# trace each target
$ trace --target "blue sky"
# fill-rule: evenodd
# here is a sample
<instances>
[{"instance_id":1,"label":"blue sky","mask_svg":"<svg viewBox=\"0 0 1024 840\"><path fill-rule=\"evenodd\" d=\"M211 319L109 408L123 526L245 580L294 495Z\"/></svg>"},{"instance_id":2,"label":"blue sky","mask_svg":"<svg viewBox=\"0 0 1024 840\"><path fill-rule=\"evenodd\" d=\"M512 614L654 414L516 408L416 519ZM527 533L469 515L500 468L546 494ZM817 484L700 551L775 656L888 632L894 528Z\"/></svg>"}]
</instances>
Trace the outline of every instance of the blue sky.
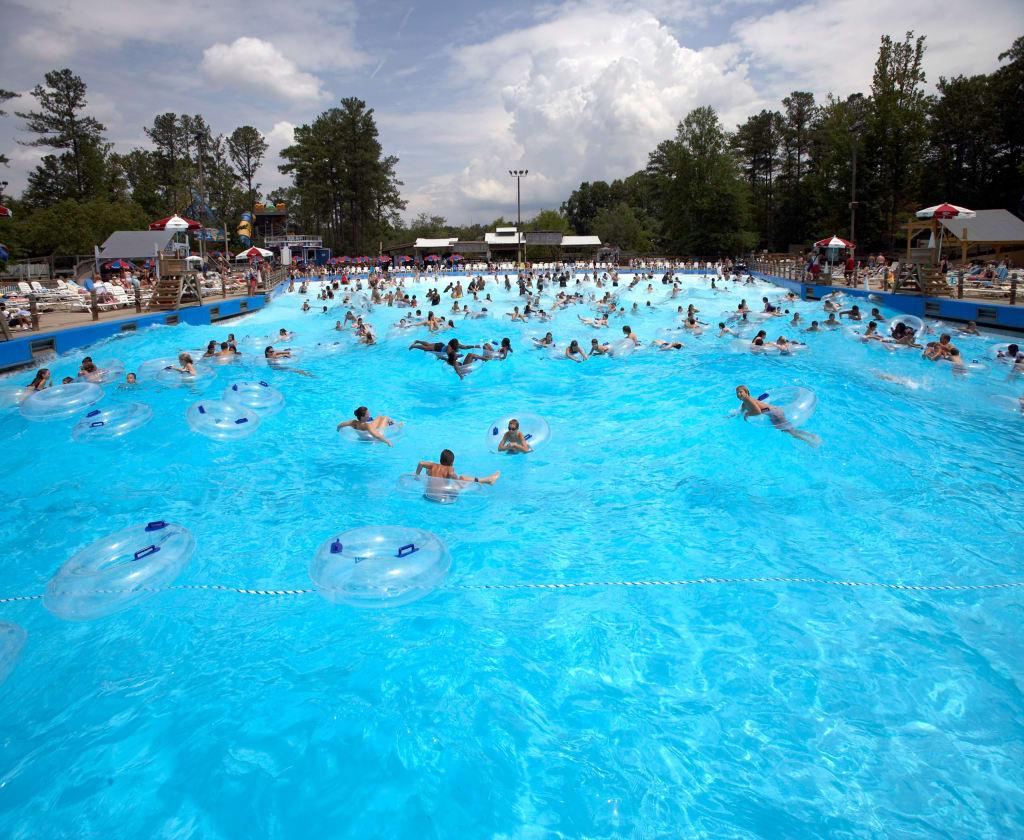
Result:
<instances>
[{"instance_id":1,"label":"blue sky","mask_svg":"<svg viewBox=\"0 0 1024 840\"><path fill-rule=\"evenodd\" d=\"M842 96L868 87L880 35L899 37L909 28L928 36L927 67L929 86L942 74L989 72L1024 27L1024 5L1017 0L990 0L969 6L925 0L813 0L803 3L762 0L722 0L713 4L684 0L603 0L487 6L466 2L433 3L290 0L286 3L192 0L0 0L5 43L0 53L0 87L26 93L51 69L68 66L88 82L90 112L107 125L108 135L120 152L148 144L142 130L158 112L202 113L218 133L249 122L265 133L272 149L259 180L269 188L286 182L276 170L277 152L290 142L292 130L344 96L359 96L375 109L385 152L398 155L409 215L426 210L459 222L514 215L515 188L506 171L515 166L531 170L523 185L524 216L559 204L580 181L624 176L644 165L647 155L693 107L711 103L729 128L795 89ZM13 162L0 176L18 193L41 151L16 146L21 120L0 118L0 146ZM27 96L7 103L7 111L35 107Z\"/></svg>"}]
</instances>

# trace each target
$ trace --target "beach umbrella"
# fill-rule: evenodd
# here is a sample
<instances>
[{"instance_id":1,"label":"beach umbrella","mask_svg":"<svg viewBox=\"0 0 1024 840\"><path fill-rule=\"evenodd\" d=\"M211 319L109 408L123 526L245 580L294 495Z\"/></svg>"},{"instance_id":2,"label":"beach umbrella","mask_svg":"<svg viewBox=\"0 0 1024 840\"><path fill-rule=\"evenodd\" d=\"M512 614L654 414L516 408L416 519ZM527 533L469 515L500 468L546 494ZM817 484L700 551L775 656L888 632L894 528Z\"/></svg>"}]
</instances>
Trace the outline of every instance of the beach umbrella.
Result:
<instances>
[{"instance_id":1,"label":"beach umbrella","mask_svg":"<svg viewBox=\"0 0 1024 840\"><path fill-rule=\"evenodd\" d=\"M145 269L146 268L152 268L156 267L156 263L152 260L147 260L144 264Z\"/></svg>"},{"instance_id":2,"label":"beach umbrella","mask_svg":"<svg viewBox=\"0 0 1024 840\"><path fill-rule=\"evenodd\" d=\"M360 264L364 264L369 262L369 258L364 256L361 256L354 258L353 262Z\"/></svg>"},{"instance_id":3,"label":"beach umbrella","mask_svg":"<svg viewBox=\"0 0 1024 840\"><path fill-rule=\"evenodd\" d=\"M391 261L391 257L387 255L381 255L377 257L377 262L382 263L386 263Z\"/></svg>"},{"instance_id":4,"label":"beach umbrella","mask_svg":"<svg viewBox=\"0 0 1024 840\"><path fill-rule=\"evenodd\" d=\"M351 258L346 255L344 256L338 257L337 259L339 263L348 263L352 261Z\"/></svg>"},{"instance_id":5,"label":"beach umbrella","mask_svg":"<svg viewBox=\"0 0 1024 840\"><path fill-rule=\"evenodd\" d=\"M855 244L835 236L813 243L816 247L831 248L838 249L854 247Z\"/></svg>"},{"instance_id":6,"label":"beach umbrella","mask_svg":"<svg viewBox=\"0 0 1024 840\"><path fill-rule=\"evenodd\" d=\"M150 226L150 230L176 231L193 230L199 229L201 226L199 222L187 219L177 215L175 215L153 222Z\"/></svg>"},{"instance_id":7,"label":"beach umbrella","mask_svg":"<svg viewBox=\"0 0 1024 840\"><path fill-rule=\"evenodd\" d=\"M441 259L438 255L434 254L426 256L425 261L430 262L435 262Z\"/></svg>"},{"instance_id":8,"label":"beach umbrella","mask_svg":"<svg viewBox=\"0 0 1024 840\"><path fill-rule=\"evenodd\" d=\"M946 203L944 203L917 211L915 215L921 219L944 220L956 218L971 218L976 216L976 212L966 208ZM944 226L940 224L940 234L936 262L941 262L942 241L944 236Z\"/></svg>"},{"instance_id":9,"label":"beach umbrella","mask_svg":"<svg viewBox=\"0 0 1024 840\"><path fill-rule=\"evenodd\" d=\"M453 261L462 261L463 259L462 255L457 254L453 254L449 256L449 260Z\"/></svg>"},{"instance_id":10,"label":"beach umbrella","mask_svg":"<svg viewBox=\"0 0 1024 840\"><path fill-rule=\"evenodd\" d=\"M8 208L4 206L0 205L0 217L4 217L8 218L12 217L12 211Z\"/></svg>"},{"instance_id":11,"label":"beach umbrella","mask_svg":"<svg viewBox=\"0 0 1024 840\"><path fill-rule=\"evenodd\" d=\"M413 258L406 255L402 255L397 258L397 261L404 263L412 262Z\"/></svg>"},{"instance_id":12,"label":"beach umbrella","mask_svg":"<svg viewBox=\"0 0 1024 840\"><path fill-rule=\"evenodd\" d=\"M130 261L121 259L117 259L104 264L103 268L110 270L118 270L133 269L138 268Z\"/></svg>"},{"instance_id":13,"label":"beach umbrella","mask_svg":"<svg viewBox=\"0 0 1024 840\"><path fill-rule=\"evenodd\" d=\"M830 237L814 243L815 247L827 249L829 258L829 275L831 276L835 254L839 249L852 248L855 244L834 235Z\"/></svg>"},{"instance_id":14,"label":"beach umbrella","mask_svg":"<svg viewBox=\"0 0 1024 840\"><path fill-rule=\"evenodd\" d=\"M254 246L242 252L237 255L236 260L261 258L273 256L271 251Z\"/></svg>"}]
</instances>

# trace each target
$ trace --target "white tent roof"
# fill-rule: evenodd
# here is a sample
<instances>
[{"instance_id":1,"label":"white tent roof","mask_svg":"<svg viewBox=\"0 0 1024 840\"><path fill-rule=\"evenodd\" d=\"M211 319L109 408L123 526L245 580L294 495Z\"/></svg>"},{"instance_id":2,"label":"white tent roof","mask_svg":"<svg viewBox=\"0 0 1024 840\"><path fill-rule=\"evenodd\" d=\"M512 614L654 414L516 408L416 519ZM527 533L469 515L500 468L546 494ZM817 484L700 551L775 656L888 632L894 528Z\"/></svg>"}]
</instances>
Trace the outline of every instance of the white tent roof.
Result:
<instances>
[{"instance_id":1,"label":"white tent roof","mask_svg":"<svg viewBox=\"0 0 1024 840\"><path fill-rule=\"evenodd\" d=\"M523 237L521 233L516 233L514 227L509 229L499 229L494 233L489 232L485 234L485 242L488 244L518 244L523 241ZM505 233L506 230L511 233Z\"/></svg>"},{"instance_id":2,"label":"white tent roof","mask_svg":"<svg viewBox=\"0 0 1024 840\"><path fill-rule=\"evenodd\" d=\"M601 239L597 236L575 236L563 235L560 246L564 247L601 246Z\"/></svg>"},{"instance_id":3,"label":"white tent roof","mask_svg":"<svg viewBox=\"0 0 1024 840\"><path fill-rule=\"evenodd\" d=\"M457 242L457 238L432 239L422 238L417 238L414 248L421 249L446 248L452 247Z\"/></svg>"}]
</instances>

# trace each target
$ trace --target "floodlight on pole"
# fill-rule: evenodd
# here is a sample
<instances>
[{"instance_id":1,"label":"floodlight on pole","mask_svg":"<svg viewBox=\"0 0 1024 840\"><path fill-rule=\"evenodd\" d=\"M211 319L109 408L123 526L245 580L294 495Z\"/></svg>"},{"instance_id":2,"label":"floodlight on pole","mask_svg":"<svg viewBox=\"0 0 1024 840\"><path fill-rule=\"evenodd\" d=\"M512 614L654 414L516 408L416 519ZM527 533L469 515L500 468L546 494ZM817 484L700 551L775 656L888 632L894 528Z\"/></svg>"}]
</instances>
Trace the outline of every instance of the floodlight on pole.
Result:
<instances>
[{"instance_id":1,"label":"floodlight on pole","mask_svg":"<svg viewBox=\"0 0 1024 840\"><path fill-rule=\"evenodd\" d=\"M866 120L860 119L853 123L849 128L852 140L852 172L851 176L850 227L850 241L856 244L855 230L856 210L857 206L856 195L856 180L858 139L859 133L866 125Z\"/></svg>"},{"instance_id":2,"label":"floodlight on pole","mask_svg":"<svg viewBox=\"0 0 1024 840\"><path fill-rule=\"evenodd\" d=\"M517 184L517 224L516 228L517 244L517 264L522 264L522 244L521 223L521 192L520 183L522 178L528 176L528 170L522 169L516 169L512 170L508 170L510 176L516 178Z\"/></svg>"}]
</instances>

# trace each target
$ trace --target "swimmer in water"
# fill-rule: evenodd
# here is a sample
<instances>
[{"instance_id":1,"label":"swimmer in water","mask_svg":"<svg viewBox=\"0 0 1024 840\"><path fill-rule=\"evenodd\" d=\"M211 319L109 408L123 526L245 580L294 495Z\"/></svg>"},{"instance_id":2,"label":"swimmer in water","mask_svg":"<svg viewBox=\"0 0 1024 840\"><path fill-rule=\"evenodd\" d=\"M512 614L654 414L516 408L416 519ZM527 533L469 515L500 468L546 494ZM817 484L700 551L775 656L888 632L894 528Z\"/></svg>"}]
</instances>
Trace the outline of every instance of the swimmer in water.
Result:
<instances>
[{"instance_id":1,"label":"swimmer in water","mask_svg":"<svg viewBox=\"0 0 1024 840\"><path fill-rule=\"evenodd\" d=\"M519 421L515 419L511 419L508 424L507 430L498 445L498 450L502 452L507 452L511 454L526 453L533 451L520 429Z\"/></svg>"},{"instance_id":2,"label":"swimmer in water","mask_svg":"<svg viewBox=\"0 0 1024 840\"><path fill-rule=\"evenodd\" d=\"M278 335L272 343L277 343L281 341L289 341L294 338L294 334L290 332L284 328L281 328Z\"/></svg>"},{"instance_id":3,"label":"swimmer in water","mask_svg":"<svg viewBox=\"0 0 1024 840\"><path fill-rule=\"evenodd\" d=\"M446 449L441 452L439 462L425 461L418 462L416 470L416 476L425 470L429 478L449 479L493 485L500 476L500 471L496 471L492 475L485 477L477 477L459 474L453 469L454 454L451 450ZM450 495L450 489L445 486L444 495ZM430 484L428 480L428 494L430 491Z\"/></svg>"},{"instance_id":4,"label":"swimmer in water","mask_svg":"<svg viewBox=\"0 0 1024 840\"><path fill-rule=\"evenodd\" d=\"M590 356L605 355L610 351L610 345L606 344L600 344L596 338L591 339Z\"/></svg>"},{"instance_id":5,"label":"swimmer in water","mask_svg":"<svg viewBox=\"0 0 1024 840\"><path fill-rule=\"evenodd\" d=\"M817 320L813 320L810 326L804 329L804 332L821 332L819 325Z\"/></svg>"},{"instance_id":6,"label":"swimmer in water","mask_svg":"<svg viewBox=\"0 0 1024 840\"><path fill-rule=\"evenodd\" d=\"M178 359L180 366L168 366L168 369L175 370L183 374L194 376L196 375L196 370L191 356L187 353L180 353Z\"/></svg>"},{"instance_id":7,"label":"swimmer in water","mask_svg":"<svg viewBox=\"0 0 1024 840\"><path fill-rule=\"evenodd\" d=\"M291 351L287 348L276 352L272 346L267 346L264 352L265 360L276 369L291 371L305 376L315 378L315 375L307 371L295 368L290 368L280 364L280 360L292 359Z\"/></svg>"},{"instance_id":8,"label":"swimmer in water","mask_svg":"<svg viewBox=\"0 0 1024 840\"><path fill-rule=\"evenodd\" d=\"M726 326L725 322L719 322L718 326L720 330L717 337L720 338L724 337L727 335L737 336L737 333L732 330Z\"/></svg>"},{"instance_id":9,"label":"swimmer in water","mask_svg":"<svg viewBox=\"0 0 1024 840\"><path fill-rule=\"evenodd\" d=\"M605 327L609 327L608 322L607 315L603 315L595 318L584 318L578 315L578 319L583 323L596 328Z\"/></svg>"},{"instance_id":10,"label":"swimmer in water","mask_svg":"<svg viewBox=\"0 0 1024 840\"><path fill-rule=\"evenodd\" d=\"M532 340L537 348L544 347L550 347L554 345L554 340L551 332L547 332L542 339L533 338Z\"/></svg>"},{"instance_id":11,"label":"swimmer in water","mask_svg":"<svg viewBox=\"0 0 1024 840\"><path fill-rule=\"evenodd\" d=\"M37 371L34 378L28 387L29 390L36 391L41 391L51 386L51 376L49 368L43 368Z\"/></svg>"},{"instance_id":12,"label":"swimmer in water","mask_svg":"<svg viewBox=\"0 0 1024 840\"><path fill-rule=\"evenodd\" d=\"M565 358L569 359L575 362L581 363L587 360L588 356L580 347L577 340L572 340L566 349L565 354Z\"/></svg>"},{"instance_id":13,"label":"swimmer in water","mask_svg":"<svg viewBox=\"0 0 1024 840\"><path fill-rule=\"evenodd\" d=\"M652 343L652 345L658 347L659 351L674 350L678 350L682 349L686 346L679 341L671 342L659 339L655 339Z\"/></svg>"},{"instance_id":14,"label":"swimmer in water","mask_svg":"<svg viewBox=\"0 0 1024 840\"><path fill-rule=\"evenodd\" d=\"M751 416L766 415L775 428L809 444L816 449L820 445L821 439L817 436L792 427L781 408L751 397L749 390L746 386L741 385L736 388L736 395L742 404L741 414L745 422Z\"/></svg>"},{"instance_id":15,"label":"swimmer in water","mask_svg":"<svg viewBox=\"0 0 1024 840\"><path fill-rule=\"evenodd\" d=\"M640 346L640 341L634 332L633 333L628 325L625 325L621 328L625 338L632 340L635 346Z\"/></svg>"},{"instance_id":16,"label":"swimmer in water","mask_svg":"<svg viewBox=\"0 0 1024 840\"><path fill-rule=\"evenodd\" d=\"M344 428L352 428L357 431L366 433L393 448L393 443L381 433L381 429L394 425L401 427L403 423L397 423L391 418L382 414L376 417L371 416L366 406L358 406L354 413L355 419L339 423L337 427L338 433Z\"/></svg>"}]
</instances>

